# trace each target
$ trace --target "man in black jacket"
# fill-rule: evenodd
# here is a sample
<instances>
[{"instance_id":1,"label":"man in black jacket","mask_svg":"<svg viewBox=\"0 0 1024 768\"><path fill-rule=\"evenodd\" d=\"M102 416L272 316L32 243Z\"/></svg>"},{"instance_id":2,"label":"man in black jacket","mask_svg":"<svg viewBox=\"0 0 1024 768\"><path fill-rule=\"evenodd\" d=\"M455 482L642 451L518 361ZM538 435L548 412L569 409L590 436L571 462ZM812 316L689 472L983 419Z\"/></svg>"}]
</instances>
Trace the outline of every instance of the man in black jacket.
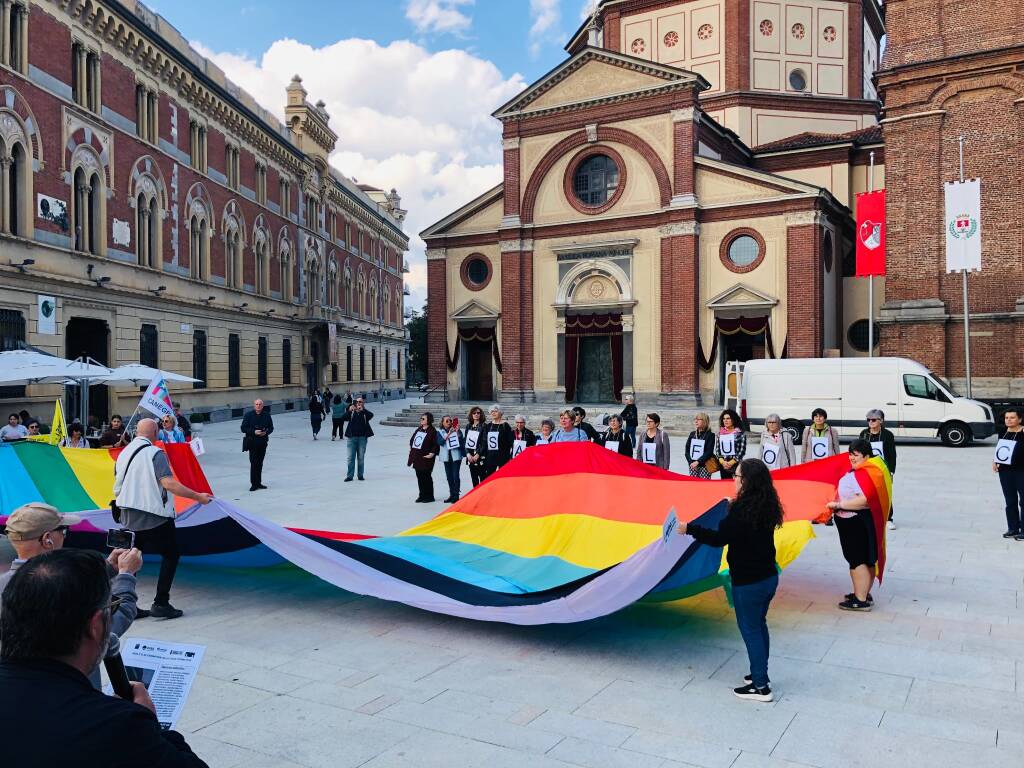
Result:
<instances>
[{"instance_id":1,"label":"man in black jacket","mask_svg":"<svg viewBox=\"0 0 1024 768\"><path fill-rule=\"evenodd\" d=\"M344 482L351 482L356 471L356 463L358 459L358 471L357 476L360 481L364 480L364 470L365 454L368 438L374 436L370 423L373 417L373 413L366 409L364 400L362 396L358 396L353 404L343 417L342 422L348 422L345 428L344 435L347 439L348 450L347 473Z\"/></svg>"},{"instance_id":2,"label":"man in black jacket","mask_svg":"<svg viewBox=\"0 0 1024 768\"><path fill-rule=\"evenodd\" d=\"M270 435L274 429L273 421L270 413L261 399L255 399L253 410L246 413L242 420L241 429L245 436L243 440L243 451L249 452L251 492L267 488L262 482L262 470Z\"/></svg>"},{"instance_id":3,"label":"man in black jacket","mask_svg":"<svg viewBox=\"0 0 1024 768\"><path fill-rule=\"evenodd\" d=\"M142 683L132 683L132 701L105 695L91 686L86 674L103 658L109 638L112 605L110 584L102 555L86 550L61 549L34 557L21 566L4 591L4 609L0 617L0 735L5 765L27 768L69 768L73 766L203 768L208 765L194 754L180 733L161 729L152 700Z\"/></svg>"}]
</instances>

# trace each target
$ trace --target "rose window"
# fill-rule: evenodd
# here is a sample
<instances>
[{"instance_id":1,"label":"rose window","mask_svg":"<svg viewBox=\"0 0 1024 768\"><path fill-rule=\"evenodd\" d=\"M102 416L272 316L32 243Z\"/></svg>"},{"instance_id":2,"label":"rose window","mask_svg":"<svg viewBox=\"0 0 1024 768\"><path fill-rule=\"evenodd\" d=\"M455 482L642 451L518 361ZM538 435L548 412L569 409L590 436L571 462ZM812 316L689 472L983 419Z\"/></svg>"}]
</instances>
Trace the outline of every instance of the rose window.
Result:
<instances>
[{"instance_id":1,"label":"rose window","mask_svg":"<svg viewBox=\"0 0 1024 768\"><path fill-rule=\"evenodd\" d=\"M794 23L791 29L792 36L796 39L799 40L804 38L806 31L804 25L801 23Z\"/></svg>"},{"instance_id":2,"label":"rose window","mask_svg":"<svg viewBox=\"0 0 1024 768\"><path fill-rule=\"evenodd\" d=\"M835 26L827 26L823 31L823 37L826 42L835 42L837 34Z\"/></svg>"},{"instance_id":3,"label":"rose window","mask_svg":"<svg viewBox=\"0 0 1024 768\"><path fill-rule=\"evenodd\" d=\"M637 54L642 54L645 50L645 44L644 39L638 38L633 41L631 45L631 49L632 53Z\"/></svg>"},{"instance_id":4,"label":"rose window","mask_svg":"<svg viewBox=\"0 0 1024 768\"><path fill-rule=\"evenodd\" d=\"M760 31L763 36L771 36L773 32L773 25L772 21L766 19L761 21L759 27Z\"/></svg>"},{"instance_id":5,"label":"rose window","mask_svg":"<svg viewBox=\"0 0 1024 768\"><path fill-rule=\"evenodd\" d=\"M713 33L713 25L705 23L700 26L697 31L697 35L700 40L706 40L710 39Z\"/></svg>"},{"instance_id":6,"label":"rose window","mask_svg":"<svg viewBox=\"0 0 1024 768\"><path fill-rule=\"evenodd\" d=\"M673 31L670 31L664 35L663 42L666 47L674 47L679 41L679 36L677 32Z\"/></svg>"}]
</instances>

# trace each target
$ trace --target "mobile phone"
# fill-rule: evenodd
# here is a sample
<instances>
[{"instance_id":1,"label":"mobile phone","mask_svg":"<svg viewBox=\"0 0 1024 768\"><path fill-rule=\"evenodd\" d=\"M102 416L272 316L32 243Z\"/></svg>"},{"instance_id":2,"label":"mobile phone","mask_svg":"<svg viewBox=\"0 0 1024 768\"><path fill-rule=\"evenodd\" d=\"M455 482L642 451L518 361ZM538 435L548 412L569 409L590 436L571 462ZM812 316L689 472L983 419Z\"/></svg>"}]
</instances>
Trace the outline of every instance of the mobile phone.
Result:
<instances>
[{"instance_id":1,"label":"mobile phone","mask_svg":"<svg viewBox=\"0 0 1024 768\"><path fill-rule=\"evenodd\" d=\"M108 529L106 544L107 548L114 549L133 549L135 542L135 536L134 532L126 529Z\"/></svg>"}]
</instances>

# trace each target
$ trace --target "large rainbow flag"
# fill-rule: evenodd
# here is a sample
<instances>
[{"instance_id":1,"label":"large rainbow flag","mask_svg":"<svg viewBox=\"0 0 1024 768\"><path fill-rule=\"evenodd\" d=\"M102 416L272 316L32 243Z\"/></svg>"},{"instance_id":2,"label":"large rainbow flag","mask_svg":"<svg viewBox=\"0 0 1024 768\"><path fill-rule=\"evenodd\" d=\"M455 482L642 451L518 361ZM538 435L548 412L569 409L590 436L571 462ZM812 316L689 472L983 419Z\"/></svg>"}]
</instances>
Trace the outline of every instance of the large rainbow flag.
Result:
<instances>
[{"instance_id":1,"label":"large rainbow flag","mask_svg":"<svg viewBox=\"0 0 1024 768\"><path fill-rule=\"evenodd\" d=\"M641 599L673 600L729 584L724 551L679 535L662 536L668 514L714 528L728 510L723 498L732 493L734 482L692 479L646 465L586 442L532 447L434 519L391 537L374 537L282 527L218 500L205 507L194 505L178 514L179 541L185 561L241 566L266 565L288 561L346 590L466 618L527 624L579 621L611 613ZM0 445L0 523L15 506L35 497L84 517L68 544L98 548L112 521L106 507L112 492L114 451L61 449L41 444ZM786 511L786 523L775 533L779 567L788 566L813 536L810 524L834 497L837 481L850 466L844 455L772 473ZM165 447L177 479L198 491L210 488L188 445L169 445Z\"/></svg>"}]
</instances>

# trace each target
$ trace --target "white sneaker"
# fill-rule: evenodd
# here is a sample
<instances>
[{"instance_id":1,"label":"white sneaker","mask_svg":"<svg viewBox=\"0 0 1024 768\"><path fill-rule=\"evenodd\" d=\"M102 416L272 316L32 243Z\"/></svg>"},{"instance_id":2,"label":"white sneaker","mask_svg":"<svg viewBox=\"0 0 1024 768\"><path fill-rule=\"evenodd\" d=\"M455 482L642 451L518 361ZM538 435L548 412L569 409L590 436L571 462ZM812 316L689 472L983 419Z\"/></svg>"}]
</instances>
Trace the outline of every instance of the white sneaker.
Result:
<instances>
[{"instance_id":1,"label":"white sneaker","mask_svg":"<svg viewBox=\"0 0 1024 768\"><path fill-rule=\"evenodd\" d=\"M898 528L897 527L893 520L889 520L887 523L888 530L895 530Z\"/></svg>"}]
</instances>

